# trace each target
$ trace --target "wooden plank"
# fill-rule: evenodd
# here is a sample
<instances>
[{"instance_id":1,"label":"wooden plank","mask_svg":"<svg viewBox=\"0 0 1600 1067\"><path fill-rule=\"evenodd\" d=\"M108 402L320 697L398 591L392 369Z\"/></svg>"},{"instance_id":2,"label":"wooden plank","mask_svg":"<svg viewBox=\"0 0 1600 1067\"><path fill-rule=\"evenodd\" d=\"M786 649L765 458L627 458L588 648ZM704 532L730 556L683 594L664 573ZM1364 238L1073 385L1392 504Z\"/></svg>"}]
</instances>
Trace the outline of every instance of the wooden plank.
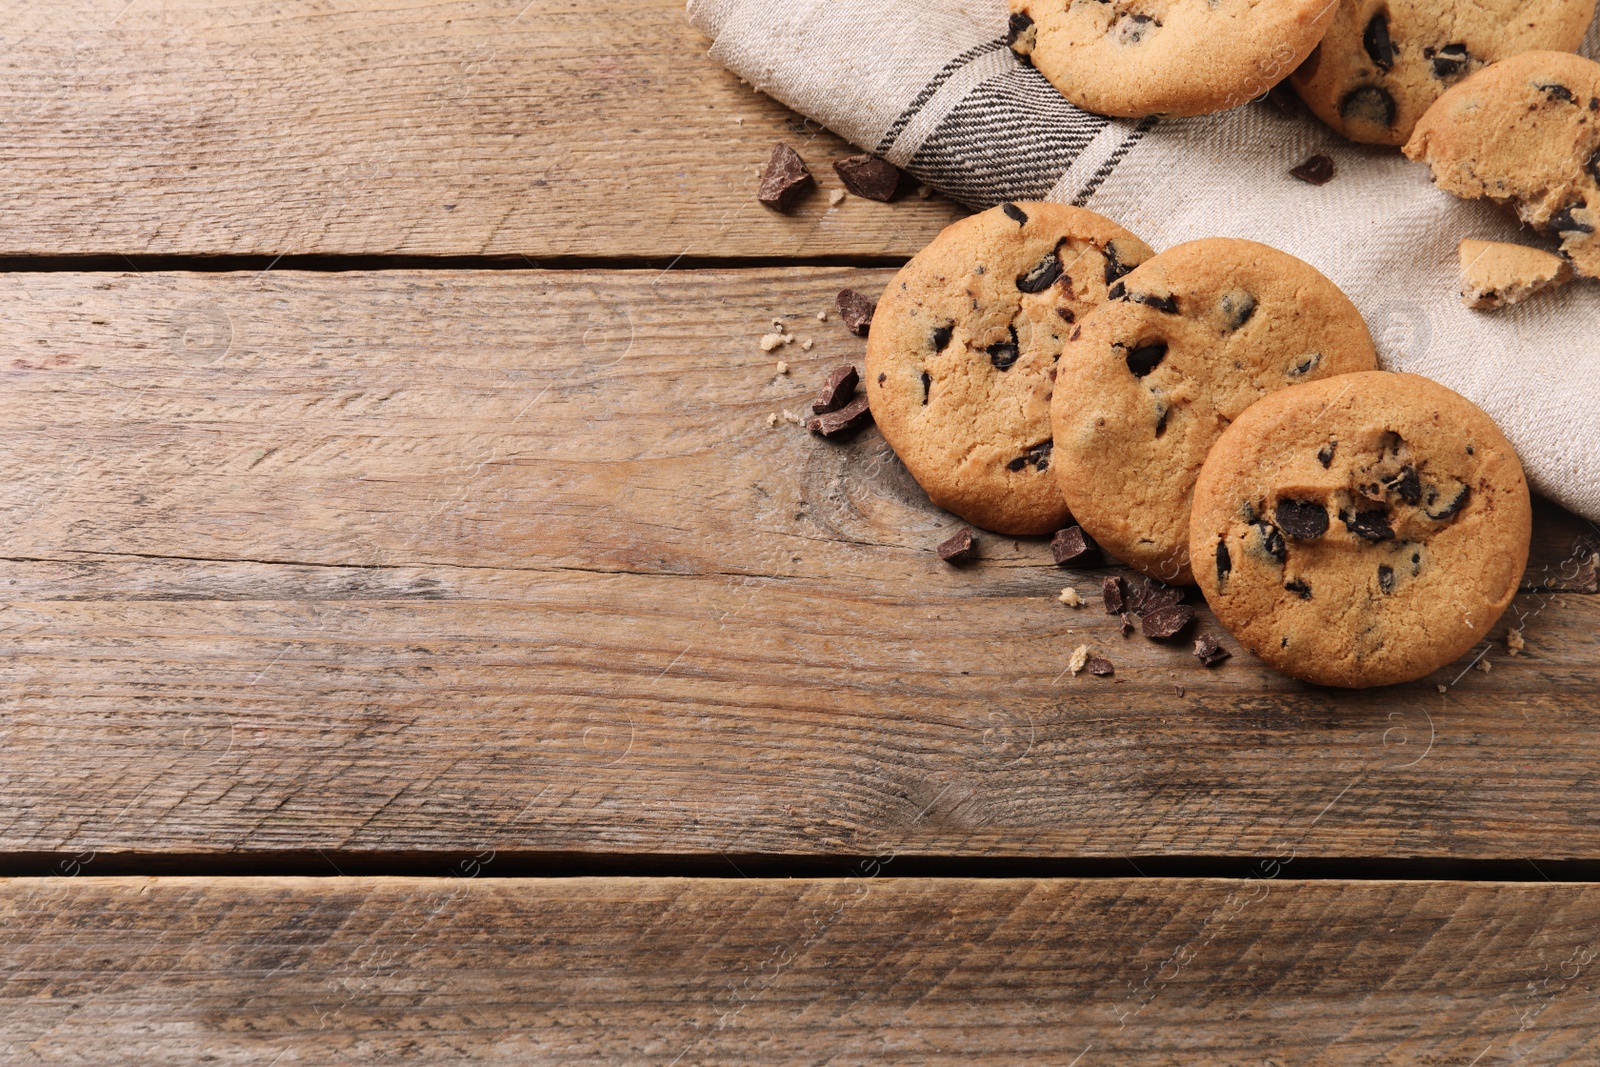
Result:
<instances>
[{"instance_id":1,"label":"wooden plank","mask_svg":"<svg viewBox=\"0 0 1600 1067\"><path fill-rule=\"evenodd\" d=\"M51 1062L376 1063L402 1058L459 1063L1000 1063L1151 1064L1590 1063L1600 1056L1600 1011L1595 974L1600 889L1593 885L1121 880L924 880L858 877L837 880L53 879L1 883L0 1047L9 1059Z\"/></svg>"},{"instance_id":2,"label":"wooden plank","mask_svg":"<svg viewBox=\"0 0 1600 1067\"><path fill-rule=\"evenodd\" d=\"M378 254L614 257L911 255L963 210L942 198L885 205L852 198L833 208L827 193L841 187L829 163L856 150L743 85L706 56L709 43L686 23L682 0L452 0L374 0L334 6L315 0L84 0L43 5L11 0L0 6L0 197L6 208L0 255ZM777 139L799 148L824 186L787 218L754 202L755 173Z\"/></svg>"},{"instance_id":3,"label":"wooden plank","mask_svg":"<svg viewBox=\"0 0 1600 1067\"><path fill-rule=\"evenodd\" d=\"M987 537L975 569L947 569L930 550L954 524L930 506L872 430L840 447L765 416L801 405L830 366L859 354L861 341L813 317L841 284L877 285L886 273L800 269L732 272L267 274L11 275L0 278L0 314L9 325L0 404L1 721L8 751L37 755L0 766L0 852L508 850L618 853L929 854L1594 858L1600 851L1593 806L1600 597L1528 592L1486 640L1487 675L1462 662L1420 684L1357 694L1311 688L1271 674L1245 653L1211 673L1178 648L1119 636L1102 613L1058 604L1061 586L1098 587L1100 571L1057 571L1043 542ZM1557 569L1580 524L1550 508L1541 512L1541 567ZM780 313L816 346L786 348L787 377L754 342ZM1080 641L1111 656L1115 680L1066 674L1066 657ZM1512 659L1501 642L1510 623L1521 622L1529 648Z\"/></svg>"}]
</instances>

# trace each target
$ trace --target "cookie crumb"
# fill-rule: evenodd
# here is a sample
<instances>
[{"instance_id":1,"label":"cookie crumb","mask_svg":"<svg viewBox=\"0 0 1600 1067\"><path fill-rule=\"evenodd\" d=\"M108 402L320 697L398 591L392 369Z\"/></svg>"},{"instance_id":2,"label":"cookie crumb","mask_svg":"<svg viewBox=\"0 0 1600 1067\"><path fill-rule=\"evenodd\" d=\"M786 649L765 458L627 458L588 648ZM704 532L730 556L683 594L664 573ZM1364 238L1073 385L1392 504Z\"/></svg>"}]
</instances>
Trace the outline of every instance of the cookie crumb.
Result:
<instances>
[{"instance_id":1,"label":"cookie crumb","mask_svg":"<svg viewBox=\"0 0 1600 1067\"><path fill-rule=\"evenodd\" d=\"M1448 689L1447 685L1442 684L1438 684L1436 687L1438 692L1441 694L1447 693Z\"/></svg>"},{"instance_id":2,"label":"cookie crumb","mask_svg":"<svg viewBox=\"0 0 1600 1067\"><path fill-rule=\"evenodd\" d=\"M1475 309L1492 309L1516 304L1545 289L1563 285L1573 277L1570 264L1558 256L1539 249L1512 244L1477 240L1463 240L1459 246L1461 297L1467 307Z\"/></svg>"},{"instance_id":3,"label":"cookie crumb","mask_svg":"<svg viewBox=\"0 0 1600 1067\"><path fill-rule=\"evenodd\" d=\"M1087 667L1092 675L1103 677L1114 675L1114 666L1110 661L1102 657L1091 657L1088 662Z\"/></svg>"},{"instance_id":4,"label":"cookie crumb","mask_svg":"<svg viewBox=\"0 0 1600 1067\"><path fill-rule=\"evenodd\" d=\"M1521 627L1509 629L1506 635L1506 645L1510 655L1517 656L1526 648L1526 644Z\"/></svg>"},{"instance_id":5,"label":"cookie crumb","mask_svg":"<svg viewBox=\"0 0 1600 1067\"><path fill-rule=\"evenodd\" d=\"M934 190L930 187L924 184L917 187L916 194L917 198L923 200L927 200L934 194Z\"/></svg>"},{"instance_id":6,"label":"cookie crumb","mask_svg":"<svg viewBox=\"0 0 1600 1067\"><path fill-rule=\"evenodd\" d=\"M812 339L808 338L801 341L800 346L803 351L809 352L813 347L814 343Z\"/></svg>"},{"instance_id":7,"label":"cookie crumb","mask_svg":"<svg viewBox=\"0 0 1600 1067\"><path fill-rule=\"evenodd\" d=\"M1089 659L1089 651L1086 645L1079 645L1073 652L1067 666L1071 674L1076 675L1084 669Z\"/></svg>"},{"instance_id":8,"label":"cookie crumb","mask_svg":"<svg viewBox=\"0 0 1600 1067\"><path fill-rule=\"evenodd\" d=\"M816 317L819 322L826 322L828 319L828 314L826 310L818 312Z\"/></svg>"},{"instance_id":9,"label":"cookie crumb","mask_svg":"<svg viewBox=\"0 0 1600 1067\"><path fill-rule=\"evenodd\" d=\"M1492 669L1492 665L1488 658L1485 657L1478 660L1476 666L1478 670L1485 673L1489 673Z\"/></svg>"},{"instance_id":10,"label":"cookie crumb","mask_svg":"<svg viewBox=\"0 0 1600 1067\"><path fill-rule=\"evenodd\" d=\"M965 527L937 546L937 551L942 559L951 564L960 564L968 562L975 557L973 533L971 527Z\"/></svg>"},{"instance_id":11,"label":"cookie crumb","mask_svg":"<svg viewBox=\"0 0 1600 1067\"><path fill-rule=\"evenodd\" d=\"M783 344L783 336L778 333L769 333L764 335L760 338L759 345L763 352L772 352Z\"/></svg>"},{"instance_id":12,"label":"cookie crumb","mask_svg":"<svg viewBox=\"0 0 1600 1067\"><path fill-rule=\"evenodd\" d=\"M776 365L776 373L779 375L788 375L790 370L789 364L785 361L779 360Z\"/></svg>"},{"instance_id":13,"label":"cookie crumb","mask_svg":"<svg viewBox=\"0 0 1600 1067\"><path fill-rule=\"evenodd\" d=\"M834 190L830 195L829 201L831 206L836 207L844 201L846 195L843 190Z\"/></svg>"},{"instance_id":14,"label":"cookie crumb","mask_svg":"<svg viewBox=\"0 0 1600 1067\"><path fill-rule=\"evenodd\" d=\"M1061 592L1059 596L1060 602L1074 608L1080 607L1083 603L1082 599L1073 587L1066 587Z\"/></svg>"},{"instance_id":15,"label":"cookie crumb","mask_svg":"<svg viewBox=\"0 0 1600 1067\"><path fill-rule=\"evenodd\" d=\"M781 318L773 318L772 323L775 331L781 334L781 333L785 332L785 324Z\"/></svg>"},{"instance_id":16,"label":"cookie crumb","mask_svg":"<svg viewBox=\"0 0 1600 1067\"><path fill-rule=\"evenodd\" d=\"M766 421L769 428L776 426L779 420L779 417L777 413L768 413Z\"/></svg>"},{"instance_id":17,"label":"cookie crumb","mask_svg":"<svg viewBox=\"0 0 1600 1067\"><path fill-rule=\"evenodd\" d=\"M781 412L782 419L787 423L794 424L798 424L802 421L797 414L786 409Z\"/></svg>"}]
</instances>

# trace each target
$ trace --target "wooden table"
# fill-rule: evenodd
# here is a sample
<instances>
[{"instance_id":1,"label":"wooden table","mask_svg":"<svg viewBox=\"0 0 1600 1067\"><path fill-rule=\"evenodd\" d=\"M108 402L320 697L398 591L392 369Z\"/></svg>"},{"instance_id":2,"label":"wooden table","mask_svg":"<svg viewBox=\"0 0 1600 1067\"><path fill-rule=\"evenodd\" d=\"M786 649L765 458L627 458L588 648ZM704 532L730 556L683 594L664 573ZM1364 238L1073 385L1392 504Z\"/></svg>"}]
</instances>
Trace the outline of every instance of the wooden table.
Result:
<instances>
[{"instance_id":1,"label":"wooden table","mask_svg":"<svg viewBox=\"0 0 1600 1067\"><path fill-rule=\"evenodd\" d=\"M1541 503L1527 590L1472 656L1414 685L1346 694L1276 677L1242 651L1216 671L1055 598L1107 572L1053 568L1043 542L983 537L981 564L956 572L930 551L957 524L931 507L874 431L831 445L770 414L800 410L828 369L861 356L861 341L817 315L845 285L870 291L961 210L942 198L830 204L831 161L851 150L719 70L673 0L75 0L0 4L3 391L0 395L0 743L0 1051L14 1063L753 1062L1524 1064L1600 1061L1600 599L1572 547L1589 524ZM824 187L784 217L753 201L755 170L778 139L799 147ZM1063 672L1078 642L1113 659L1114 679ZM775 316L814 346L759 350Z\"/></svg>"}]
</instances>

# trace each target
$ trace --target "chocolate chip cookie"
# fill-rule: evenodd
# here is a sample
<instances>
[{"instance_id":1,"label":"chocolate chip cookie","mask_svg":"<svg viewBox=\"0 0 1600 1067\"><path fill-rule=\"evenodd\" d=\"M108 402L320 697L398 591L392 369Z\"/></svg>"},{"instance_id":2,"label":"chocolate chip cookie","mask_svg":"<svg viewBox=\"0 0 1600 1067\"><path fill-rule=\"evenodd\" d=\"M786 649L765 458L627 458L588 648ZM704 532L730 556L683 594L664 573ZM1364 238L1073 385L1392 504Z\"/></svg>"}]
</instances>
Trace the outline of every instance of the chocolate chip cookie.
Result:
<instances>
[{"instance_id":1,"label":"chocolate chip cookie","mask_svg":"<svg viewBox=\"0 0 1600 1067\"><path fill-rule=\"evenodd\" d=\"M1078 319L1105 300L1108 288L1153 253L1141 240L1111 221L1088 210L1050 203L1008 203L952 224L896 274L879 302L868 339L865 377L872 413L885 438L934 503L983 528L1013 535L1047 534L1065 526L1068 512L1050 469L1054 457L1049 405L1062 344Z\"/></svg>"},{"instance_id":2,"label":"chocolate chip cookie","mask_svg":"<svg viewBox=\"0 0 1600 1067\"><path fill-rule=\"evenodd\" d=\"M1446 0L1339 0L1331 25L1315 51L1292 76L1291 85L1319 118L1347 137L1364 143L1404 145L1419 118L1445 91L1488 64L1529 50L1572 50L1580 45L1595 10L1595 0L1474 0L1469 4Z\"/></svg>"},{"instance_id":3,"label":"chocolate chip cookie","mask_svg":"<svg viewBox=\"0 0 1600 1067\"><path fill-rule=\"evenodd\" d=\"M1299 65L1317 44L1334 13L1328 0L1012 0L1009 42L1018 56L1033 65L1073 104L1098 114L1127 117L1204 114L1239 106L1265 93Z\"/></svg>"},{"instance_id":4,"label":"chocolate chip cookie","mask_svg":"<svg viewBox=\"0 0 1600 1067\"><path fill-rule=\"evenodd\" d=\"M1210 448L1229 423L1267 393L1295 384L1376 367L1376 351L1362 316L1340 289L1307 263L1263 244L1215 237L1183 244L1156 255L1110 289L1111 301L1085 317L1062 351L1052 406L1055 474L1074 517L1103 548L1138 570L1168 583L1189 584L1189 507L1194 480Z\"/></svg>"},{"instance_id":5,"label":"chocolate chip cookie","mask_svg":"<svg viewBox=\"0 0 1600 1067\"><path fill-rule=\"evenodd\" d=\"M1422 677L1458 658L1486 637L1517 589L1528 556L1531 516L1528 488L1514 450L1487 415L1462 397L1422 376L1366 371L1274 392L1241 415L1218 439L1196 482L1191 532L1197 579L1218 620L1251 651L1280 672L1314 683L1350 687L1392 684Z\"/></svg>"},{"instance_id":6,"label":"chocolate chip cookie","mask_svg":"<svg viewBox=\"0 0 1600 1067\"><path fill-rule=\"evenodd\" d=\"M1404 149L1406 156L1429 164L1436 186L1466 199L1488 198L1514 207L1524 222L1561 236L1561 251L1581 277L1600 277L1600 241L1594 234L1600 222L1600 64L1570 53L1528 52L1489 66L1443 95L1422 118Z\"/></svg>"}]
</instances>

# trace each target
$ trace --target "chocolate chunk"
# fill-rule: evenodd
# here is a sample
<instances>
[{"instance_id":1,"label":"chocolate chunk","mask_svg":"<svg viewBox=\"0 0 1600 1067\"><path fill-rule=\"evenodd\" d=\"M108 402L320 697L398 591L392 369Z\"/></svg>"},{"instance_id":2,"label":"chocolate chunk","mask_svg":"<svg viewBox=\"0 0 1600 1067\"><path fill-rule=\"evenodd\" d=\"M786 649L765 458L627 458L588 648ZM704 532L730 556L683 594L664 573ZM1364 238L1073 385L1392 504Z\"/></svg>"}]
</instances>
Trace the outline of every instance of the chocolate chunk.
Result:
<instances>
[{"instance_id":1,"label":"chocolate chunk","mask_svg":"<svg viewBox=\"0 0 1600 1067\"><path fill-rule=\"evenodd\" d=\"M1122 613L1125 605L1124 587L1123 580L1116 576L1108 576L1102 579L1102 593L1106 614L1115 615Z\"/></svg>"},{"instance_id":2,"label":"chocolate chunk","mask_svg":"<svg viewBox=\"0 0 1600 1067\"><path fill-rule=\"evenodd\" d=\"M1287 554L1286 544L1279 530L1269 523L1258 521L1255 525L1261 540L1261 550L1281 564L1286 562Z\"/></svg>"},{"instance_id":3,"label":"chocolate chunk","mask_svg":"<svg viewBox=\"0 0 1600 1067\"><path fill-rule=\"evenodd\" d=\"M921 374L921 380L923 389L922 404L925 407L929 402L931 387L931 377L928 372L924 371Z\"/></svg>"},{"instance_id":4,"label":"chocolate chunk","mask_svg":"<svg viewBox=\"0 0 1600 1067\"><path fill-rule=\"evenodd\" d=\"M1340 517L1349 531L1365 540L1376 543L1394 539L1394 535L1386 510L1378 509L1357 512L1353 514L1341 511Z\"/></svg>"},{"instance_id":5,"label":"chocolate chunk","mask_svg":"<svg viewBox=\"0 0 1600 1067\"><path fill-rule=\"evenodd\" d=\"M1229 332L1238 330L1252 318L1257 308L1257 302L1253 295L1242 289L1234 289L1223 294L1218 304Z\"/></svg>"},{"instance_id":6,"label":"chocolate chunk","mask_svg":"<svg viewBox=\"0 0 1600 1067\"><path fill-rule=\"evenodd\" d=\"M1075 314L1071 309L1059 306L1056 310L1059 317L1065 322L1070 324L1075 322Z\"/></svg>"},{"instance_id":7,"label":"chocolate chunk","mask_svg":"<svg viewBox=\"0 0 1600 1067\"><path fill-rule=\"evenodd\" d=\"M762 175L757 195L758 200L766 206L784 212L789 210L802 192L814 180L800 156L789 146L780 142L774 146Z\"/></svg>"},{"instance_id":8,"label":"chocolate chunk","mask_svg":"<svg viewBox=\"0 0 1600 1067\"><path fill-rule=\"evenodd\" d=\"M1470 58L1465 43L1457 43L1443 46L1436 53L1429 49L1424 52L1425 58L1431 59L1434 76L1442 79L1456 76L1464 70Z\"/></svg>"},{"instance_id":9,"label":"chocolate chunk","mask_svg":"<svg viewBox=\"0 0 1600 1067\"><path fill-rule=\"evenodd\" d=\"M1154 436L1158 438L1162 437L1166 429L1170 413L1170 408L1165 405L1161 405L1159 411Z\"/></svg>"},{"instance_id":10,"label":"chocolate chunk","mask_svg":"<svg viewBox=\"0 0 1600 1067\"><path fill-rule=\"evenodd\" d=\"M851 193L865 199L881 202L887 202L892 199L901 183L903 176L899 169L892 164L869 154L862 154L835 161L832 166L841 181Z\"/></svg>"},{"instance_id":11,"label":"chocolate chunk","mask_svg":"<svg viewBox=\"0 0 1600 1067\"><path fill-rule=\"evenodd\" d=\"M1219 540L1216 551L1216 565L1219 590L1224 587L1232 569L1231 558L1231 553L1225 540Z\"/></svg>"},{"instance_id":12,"label":"chocolate chunk","mask_svg":"<svg viewBox=\"0 0 1600 1067\"><path fill-rule=\"evenodd\" d=\"M1321 537L1329 529L1329 518L1323 503L1285 498L1278 502L1275 512L1276 525L1288 536L1299 541L1310 541Z\"/></svg>"},{"instance_id":13,"label":"chocolate chunk","mask_svg":"<svg viewBox=\"0 0 1600 1067\"><path fill-rule=\"evenodd\" d=\"M1319 351L1304 356L1287 371L1287 375L1291 377L1302 377L1311 371L1321 363L1322 355Z\"/></svg>"},{"instance_id":14,"label":"chocolate chunk","mask_svg":"<svg viewBox=\"0 0 1600 1067\"><path fill-rule=\"evenodd\" d=\"M1405 504L1416 505L1421 501L1422 491L1419 474L1415 467L1408 465L1391 478L1385 479L1385 483Z\"/></svg>"},{"instance_id":15,"label":"chocolate chunk","mask_svg":"<svg viewBox=\"0 0 1600 1067\"><path fill-rule=\"evenodd\" d=\"M1090 674L1101 677L1114 675L1114 666L1110 661L1102 657L1091 657L1088 661L1086 666Z\"/></svg>"},{"instance_id":16,"label":"chocolate chunk","mask_svg":"<svg viewBox=\"0 0 1600 1067\"><path fill-rule=\"evenodd\" d=\"M1215 637L1209 634L1203 634L1195 642L1193 654L1205 667L1210 668L1215 666L1230 658L1231 653L1221 645Z\"/></svg>"},{"instance_id":17,"label":"chocolate chunk","mask_svg":"<svg viewBox=\"0 0 1600 1067\"><path fill-rule=\"evenodd\" d=\"M1303 112L1303 105L1286 78L1272 87L1261 99L1265 101L1284 118L1298 118Z\"/></svg>"},{"instance_id":18,"label":"chocolate chunk","mask_svg":"<svg viewBox=\"0 0 1600 1067\"><path fill-rule=\"evenodd\" d=\"M1392 567L1388 565L1380 565L1378 569L1378 580L1380 591L1386 595L1392 594L1395 587L1395 573Z\"/></svg>"},{"instance_id":19,"label":"chocolate chunk","mask_svg":"<svg viewBox=\"0 0 1600 1067\"><path fill-rule=\"evenodd\" d=\"M1134 587L1128 605L1131 611L1138 615L1144 615L1160 609L1181 604L1185 598L1185 590L1180 587L1172 587L1158 581L1151 580Z\"/></svg>"},{"instance_id":20,"label":"chocolate chunk","mask_svg":"<svg viewBox=\"0 0 1600 1067\"><path fill-rule=\"evenodd\" d=\"M935 352L942 352L949 344L953 337L954 322L933 329L931 337L932 345Z\"/></svg>"},{"instance_id":21,"label":"chocolate chunk","mask_svg":"<svg viewBox=\"0 0 1600 1067\"><path fill-rule=\"evenodd\" d=\"M1144 377L1153 371L1164 359L1168 351L1168 344L1162 340L1133 346L1120 346L1126 351L1126 363L1130 371L1137 377Z\"/></svg>"},{"instance_id":22,"label":"chocolate chunk","mask_svg":"<svg viewBox=\"0 0 1600 1067\"><path fill-rule=\"evenodd\" d=\"M1327 155L1319 153L1311 156L1298 165L1290 169L1290 175L1300 180L1315 186L1325 185L1335 177L1336 169L1334 161Z\"/></svg>"},{"instance_id":23,"label":"chocolate chunk","mask_svg":"<svg viewBox=\"0 0 1600 1067\"><path fill-rule=\"evenodd\" d=\"M1144 14L1132 14L1124 16L1117 24L1118 42L1122 45L1130 45L1140 43L1144 40L1147 34L1147 27L1152 25L1160 29L1161 23L1152 17Z\"/></svg>"},{"instance_id":24,"label":"chocolate chunk","mask_svg":"<svg viewBox=\"0 0 1600 1067\"><path fill-rule=\"evenodd\" d=\"M849 437L865 426L872 419L868 399L865 395L856 398L841 409L816 416L809 421L808 428L813 432L830 439L840 439Z\"/></svg>"},{"instance_id":25,"label":"chocolate chunk","mask_svg":"<svg viewBox=\"0 0 1600 1067\"><path fill-rule=\"evenodd\" d=\"M1302 599L1308 601L1312 599L1312 593L1310 585L1302 579L1294 579L1285 583L1284 589L1293 593Z\"/></svg>"},{"instance_id":26,"label":"chocolate chunk","mask_svg":"<svg viewBox=\"0 0 1600 1067\"><path fill-rule=\"evenodd\" d=\"M1063 267L1057 251L1052 251L1046 255L1025 274L1018 277L1015 284L1019 291L1026 293L1039 293L1052 286L1063 273Z\"/></svg>"},{"instance_id":27,"label":"chocolate chunk","mask_svg":"<svg viewBox=\"0 0 1600 1067\"><path fill-rule=\"evenodd\" d=\"M1597 149L1588 161L1587 168L1589 172L1594 178L1596 182L1600 182L1600 149Z\"/></svg>"},{"instance_id":28,"label":"chocolate chunk","mask_svg":"<svg viewBox=\"0 0 1600 1067\"><path fill-rule=\"evenodd\" d=\"M1421 558L1419 553L1413 553L1411 558L1412 568L1411 573L1413 577L1419 576L1420 572Z\"/></svg>"},{"instance_id":29,"label":"chocolate chunk","mask_svg":"<svg viewBox=\"0 0 1600 1067\"><path fill-rule=\"evenodd\" d=\"M970 527L965 527L936 547L941 558L950 564L961 564L971 561L975 555L973 532Z\"/></svg>"},{"instance_id":30,"label":"chocolate chunk","mask_svg":"<svg viewBox=\"0 0 1600 1067\"><path fill-rule=\"evenodd\" d=\"M1176 296L1171 294L1163 295L1143 293L1134 293L1130 298L1132 302L1145 305L1167 314L1178 314L1179 310Z\"/></svg>"},{"instance_id":31,"label":"chocolate chunk","mask_svg":"<svg viewBox=\"0 0 1600 1067\"><path fill-rule=\"evenodd\" d=\"M1337 448L1337 442L1330 442L1317 452L1317 457L1322 466L1326 469L1330 468Z\"/></svg>"},{"instance_id":32,"label":"chocolate chunk","mask_svg":"<svg viewBox=\"0 0 1600 1067\"><path fill-rule=\"evenodd\" d=\"M1031 17L1024 13L1011 13L1006 41L1008 46L1017 56L1020 62L1032 66L1031 54L1036 44L1037 31Z\"/></svg>"},{"instance_id":33,"label":"chocolate chunk","mask_svg":"<svg viewBox=\"0 0 1600 1067\"><path fill-rule=\"evenodd\" d=\"M1004 214L1015 221L1021 226L1026 225L1029 216L1016 205L1008 202L1001 205Z\"/></svg>"},{"instance_id":34,"label":"chocolate chunk","mask_svg":"<svg viewBox=\"0 0 1600 1067\"><path fill-rule=\"evenodd\" d=\"M1022 456L1012 460L1008 464L1008 469L1014 472L1019 471L1030 465L1038 471L1042 472L1048 469L1050 458L1053 448L1053 442L1048 440L1031 448Z\"/></svg>"},{"instance_id":35,"label":"chocolate chunk","mask_svg":"<svg viewBox=\"0 0 1600 1067\"><path fill-rule=\"evenodd\" d=\"M1431 520L1440 521L1454 517L1466 504L1470 496L1471 489L1470 485L1462 484L1453 499L1441 509L1437 510L1430 508L1425 509L1425 513ZM1430 505L1432 501L1432 494L1430 494ZM1437 489L1431 492L1436 493Z\"/></svg>"},{"instance_id":36,"label":"chocolate chunk","mask_svg":"<svg viewBox=\"0 0 1600 1067\"><path fill-rule=\"evenodd\" d=\"M1013 325L1010 329L1010 340L989 346L986 350L993 366L1000 371L1006 371L1017 362L1020 356L1020 351L1016 329Z\"/></svg>"},{"instance_id":37,"label":"chocolate chunk","mask_svg":"<svg viewBox=\"0 0 1600 1067\"><path fill-rule=\"evenodd\" d=\"M1104 275L1106 284L1109 286L1129 273L1133 268L1134 264L1124 264L1121 260L1121 253L1117 246L1117 242L1113 240L1108 242L1103 250L1106 260Z\"/></svg>"},{"instance_id":38,"label":"chocolate chunk","mask_svg":"<svg viewBox=\"0 0 1600 1067\"><path fill-rule=\"evenodd\" d=\"M1387 128L1392 127L1396 116L1396 105L1391 95L1380 87L1368 85L1358 88L1345 95L1340 104L1340 114L1346 121L1366 123Z\"/></svg>"},{"instance_id":39,"label":"chocolate chunk","mask_svg":"<svg viewBox=\"0 0 1600 1067\"><path fill-rule=\"evenodd\" d=\"M1120 628L1121 634L1125 639L1134 631L1135 627L1128 614L1124 613L1120 613Z\"/></svg>"},{"instance_id":40,"label":"chocolate chunk","mask_svg":"<svg viewBox=\"0 0 1600 1067\"><path fill-rule=\"evenodd\" d=\"M1098 557L1098 546L1089 535L1078 526L1071 526L1058 531L1053 538L1050 547L1054 561L1059 567L1074 563L1093 563Z\"/></svg>"},{"instance_id":41,"label":"chocolate chunk","mask_svg":"<svg viewBox=\"0 0 1600 1067\"><path fill-rule=\"evenodd\" d=\"M1398 455L1405 442L1401 435L1393 431L1384 431L1380 438L1379 447L1381 455Z\"/></svg>"},{"instance_id":42,"label":"chocolate chunk","mask_svg":"<svg viewBox=\"0 0 1600 1067\"><path fill-rule=\"evenodd\" d=\"M1586 209L1587 205L1586 201L1581 201L1575 204L1567 206L1550 218L1548 225L1550 229L1560 234L1573 233L1594 233L1594 225L1575 219L1574 211Z\"/></svg>"},{"instance_id":43,"label":"chocolate chunk","mask_svg":"<svg viewBox=\"0 0 1600 1067\"><path fill-rule=\"evenodd\" d=\"M1562 85L1553 83L1537 85L1537 88L1546 93L1548 100L1552 101L1559 100L1576 104L1578 100L1570 89Z\"/></svg>"},{"instance_id":44,"label":"chocolate chunk","mask_svg":"<svg viewBox=\"0 0 1600 1067\"><path fill-rule=\"evenodd\" d=\"M1142 616L1141 621L1142 632L1146 637L1161 640L1172 638L1181 633L1194 620L1194 611L1188 605L1175 604L1156 609Z\"/></svg>"},{"instance_id":45,"label":"chocolate chunk","mask_svg":"<svg viewBox=\"0 0 1600 1067\"><path fill-rule=\"evenodd\" d=\"M849 402L856 389L859 380L856 369L849 364L835 369L827 378L817 398L812 405L813 413L818 415L838 410Z\"/></svg>"},{"instance_id":46,"label":"chocolate chunk","mask_svg":"<svg viewBox=\"0 0 1600 1067\"><path fill-rule=\"evenodd\" d=\"M877 381L880 386L883 386L887 378L887 374L881 372L878 376ZM926 385L925 387L925 395L926 393Z\"/></svg>"},{"instance_id":47,"label":"chocolate chunk","mask_svg":"<svg viewBox=\"0 0 1600 1067\"><path fill-rule=\"evenodd\" d=\"M1370 20L1364 32L1363 39L1365 50L1376 66L1382 71L1387 72L1392 69L1397 50L1393 44L1389 34L1387 14L1380 12Z\"/></svg>"},{"instance_id":48,"label":"chocolate chunk","mask_svg":"<svg viewBox=\"0 0 1600 1067\"><path fill-rule=\"evenodd\" d=\"M852 289L844 289L839 292L836 298L836 306L847 328L859 336L867 336L876 308L875 302Z\"/></svg>"}]
</instances>

